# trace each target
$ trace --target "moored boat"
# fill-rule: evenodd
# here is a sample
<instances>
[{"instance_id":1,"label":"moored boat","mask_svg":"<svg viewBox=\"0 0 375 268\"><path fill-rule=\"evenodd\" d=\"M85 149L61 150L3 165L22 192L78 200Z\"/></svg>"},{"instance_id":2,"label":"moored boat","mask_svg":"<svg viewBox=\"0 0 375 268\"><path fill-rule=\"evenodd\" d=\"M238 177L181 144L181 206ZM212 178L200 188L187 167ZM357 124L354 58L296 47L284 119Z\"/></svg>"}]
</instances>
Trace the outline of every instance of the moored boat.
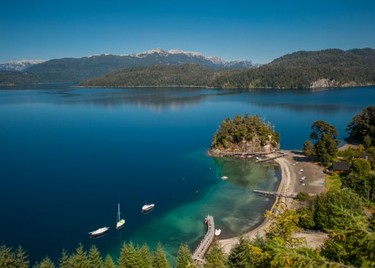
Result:
<instances>
[{"instance_id":1,"label":"moored boat","mask_svg":"<svg viewBox=\"0 0 375 268\"><path fill-rule=\"evenodd\" d=\"M221 229L215 229L215 233L214 231L215 236L219 236L221 233Z\"/></svg>"},{"instance_id":2,"label":"moored boat","mask_svg":"<svg viewBox=\"0 0 375 268\"><path fill-rule=\"evenodd\" d=\"M151 211L155 206L155 204L146 204L142 206L141 212L143 213L147 213Z\"/></svg>"},{"instance_id":3,"label":"moored boat","mask_svg":"<svg viewBox=\"0 0 375 268\"><path fill-rule=\"evenodd\" d=\"M118 210L117 217L116 230L118 230L122 228L125 224L125 219L121 219L120 214L121 214L120 211L120 205L118 202Z\"/></svg>"},{"instance_id":4,"label":"moored boat","mask_svg":"<svg viewBox=\"0 0 375 268\"><path fill-rule=\"evenodd\" d=\"M91 238L98 237L102 236L103 235L108 232L108 231L110 227L104 227L100 228L94 231L87 233L89 234Z\"/></svg>"}]
</instances>

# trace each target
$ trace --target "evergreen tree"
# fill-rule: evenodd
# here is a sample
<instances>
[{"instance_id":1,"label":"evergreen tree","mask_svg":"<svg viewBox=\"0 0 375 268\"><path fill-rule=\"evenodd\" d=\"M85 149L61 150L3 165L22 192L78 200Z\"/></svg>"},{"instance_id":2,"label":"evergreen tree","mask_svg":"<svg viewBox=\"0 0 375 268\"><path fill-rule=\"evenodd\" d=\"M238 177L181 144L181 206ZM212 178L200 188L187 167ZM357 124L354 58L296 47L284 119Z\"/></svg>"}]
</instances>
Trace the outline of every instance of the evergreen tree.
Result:
<instances>
[{"instance_id":1,"label":"evergreen tree","mask_svg":"<svg viewBox=\"0 0 375 268\"><path fill-rule=\"evenodd\" d=\"M16 268L16 262L15 257L12 251L12 249L3 244L0 247L0 267L8 268Z\"/></svg>"},{"instance_id":2,"label":"evergreen tree","mask_svg":"<svg viewBox=\"0 0 375 268\"><path fill-rule=\"evenodd\" d=\"M44 258L41 262L36 264L36 265L33 266L33 268L55 268L55 264L52 262L50 258L46 257L47 258Z\"/></svg>"},{"instance_id":3,"label":"evergreen tree","mask_svg":"<svg viewBox=\"0 0 375 268\"><path fill-rule=\"evenodd\" d=\"M145 243L138 251L141 257L142 261L142 267L147 268L152 268L152 261L153 263L152 255L150 251L148 246Z\"/></svg>"},{"instance_id":4,"label":"evergreen tree","mask_svg":"<svg viewBox=\"0 0 375 268\"><path fill-rule=\"evenodd\" d=\"M140 255L138 252L137 248L134 247L133 243L124 243L121 249L118 266L121 268L133 268L140 267L142 264L142 260Z\"/></svg>"},{"instance_id":5,"label":"evergreen tree","mask_svg":"<svg viewBox=\"0 0 375 268\"><path fill-rule=\"evenodd\" d=\"M65 249L63 249L62 254L59 260L59 268L70 268L72 266L71 261L71 259L69 255Z\"/></svg>"},{"instance_id":6,"label":"evergreen tree","mask_svg":"<svg viewBox=\"0 0 375 268\"><path fill-rule=\"evenodd\" d=\"M211 246L210 250L209 251L206 256L206 263L204 264L204 268L225 268L226 266L226 258L224 254L219 246L215 241Z\"/></svg>"},{"instance_id":7,"label":"evergreen tree","mask_svg":"<svg viewBox=\"0 0 375 268\"><path fill-rule=\"evenodd\" d=\"M163 249L161 244L159 243L157 247L155 254L154 252L153 263L153 267L156 268L169 268L170 266L170 265L168 261L165 253Z\"/></svg>"},{"instance_id":8,"label":"evergreen tree","mask_svg":"<svg viewBox=\"0 0 375 268\"><path fill-rule=\"evenodd\" d=\"M90 268L102 268L103 266L102 258L100 253L96 246L94 245L92 245L89 251L89 256Z\"/></svg>"},{"instance_id":9,"label":"evergreen tree","mask_svg":"<svg viewBox=\"0 0 375 268\"><path fill-rule=\"evenodd\" d=\"M112 258L108 253L105 258L104 264L104 268L116 268L116 266Z\"/></svg>"},{"instance_id":10,"label":"evergreen tree","mask_svg":"<svg viewBox=\"0 0 375 268\"><path fill-rule=\"evenodd\" d=\"M72 257L72 261L71 263L73 268L89 268L90 266L90 264L89 259L85 250L84 249L82 244L79 244L78 249L77 247L76 252Z\"/></svg>"},{"instance_id":11,"label":"evergreen tree","mask_svg":"<svg viewBox=\"0 0 375 268\"><path fill-rule=\"evenodd\" d=\"M194 267L195 267L192 257L192 255L187 245L186 244L182 244L179 249L177 257L177 268Z\"/></svg>"},{"instance_id":12,"label":"evergreen tree","mask_svg":"<svg viewBox=\"0 0 375 268\"><path fill-rule=\"evenodd\" d=\"M16 267L21 268L28 268L30 263L28 259L28 257L26 253L21 246L18 246L15 256L15 263Z\"/></svg>"}]
</instances>

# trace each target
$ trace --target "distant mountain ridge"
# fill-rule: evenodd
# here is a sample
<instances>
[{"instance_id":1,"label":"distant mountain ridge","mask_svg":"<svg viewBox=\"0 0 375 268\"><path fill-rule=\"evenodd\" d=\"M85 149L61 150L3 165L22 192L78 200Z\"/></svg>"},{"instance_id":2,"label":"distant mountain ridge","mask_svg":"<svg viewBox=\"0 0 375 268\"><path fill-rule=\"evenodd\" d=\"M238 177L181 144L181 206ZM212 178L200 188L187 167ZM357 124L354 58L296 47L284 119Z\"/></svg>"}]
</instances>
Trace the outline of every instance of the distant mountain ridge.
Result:
<instances>
[{"instance_id":1,"label":"distant mountain ridge","mask_svg":"<svg viewBox=\"0 0 375 268\"><path fill-rule=\"evenodd\" d=\"M17 61L11 61L3 63L0 63L0 71L23 71L27 69L36 64L39 64L45 61L43 60L21 60Z\"/></svg>"},{"instance_id":2,"label":"distant mountain ridge","mask_svg":"<svg viewBox=\"0 0 375 268\"><path fill-rule=\"evenodd\" d=\"M228 68L232 69L247 68L251 68L255 66L249 61L225 61L220 58L214 57L207 57L200 53L194 52L188 52L180 50L168 50L155 49L135 54L125 55L114 55L110 54L92 55L87 57L77 58L70 58L54 59L32 66L26 70L27 73L34 76L41 82L78 82L99 77L113 71L137 67L142 67L165 64L177 65L180 64L197 64L204 67L217 69Z\"/></svg>"},{"instance_id":3,"label":"distant mountain ridge","mask_svg":"<svg viewBox=\"0 0 375 268\"><path fill-rule=\"evenodd\" d=\"M207 57L200 53L177 50L166 50L156 49L134 54L121 56L108 54L96 55L80 58L70 58L56 59L33 65L23 71L16 74L8 71L0 71L0 86L4 87L28 83L67 82L90 86L114 86L118 87L127 86L201 86L221 88L243 88L247 89L258 88L319 88L375 85L375 49L367 48L350 50L330 49L315 51L300 51L285 55L267 64L261 66L255 65L248 61L228 62L216 57Z\"/></svg>"}]
</instances>

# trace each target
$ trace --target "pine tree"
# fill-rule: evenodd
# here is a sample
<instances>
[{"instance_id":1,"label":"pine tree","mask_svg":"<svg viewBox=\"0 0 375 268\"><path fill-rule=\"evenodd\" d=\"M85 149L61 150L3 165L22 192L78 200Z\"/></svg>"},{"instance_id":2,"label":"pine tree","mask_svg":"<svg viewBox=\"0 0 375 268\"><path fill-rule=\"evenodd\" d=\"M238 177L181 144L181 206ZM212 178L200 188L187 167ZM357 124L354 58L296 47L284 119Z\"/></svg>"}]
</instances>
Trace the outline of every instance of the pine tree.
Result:
<instances>
[{"instance_id":1,"label":"pine tree","mask_svg":"<svg viewBox=\"0 0 375 268\"><path fill-rule=\"evenodd\" d=\"M182 244L179 249L177 259L177 268L195 267L192 257L192 255L187 245L186 244Z\"/></svg>"},{"instance_id":2,"label":"pine tree","mask_svg":"<svg viewBox=\"0 0 375 268\"><path fill-rule=\"evenodd\" d=\"M15 265L19 268L28 268L30 263L28 259L28 257L26 253L20 245L19 245L15 254Z\"/></svg>"},{"instance_id":3,"label":"pine tree","mask_svg":"<svg viewBox=\"0 0 375 268\"><path fill-rule=\"evenodd\" d=\"M170 266L170 264L169 264L165 253L160 243L159 243L157 247L156 251L154 254L153 263L153 267L156 268L169 268Z\"/></svg>"},{"instance_id":4,"label":"pine tree","mask_svg":"<svg viewBox=\"0 0 375 268\"><path fill-rule=\"evenodd\" d=\"M63 249L61 257L59 260L59 268L70 268L72 266L71 263L71 259L69 255L65 249Z\"/></svg>"},{"instance_id":5,"label":"pine tree","mask_svg":"<svg viewBox=\"0 0 375 268\"><path fill-rule=\"evenodd\" d=\"M212 245L209 252L207 253L206 258L206 264L203 266L206 268L225 268L226 266L226 258L218 244L216 242L212 244Z\"/></svg>"},{"instance_id":6,"label":"pine tree","mask_svg":"<svg viewBox=\"0 0 375 268\"><path fill-rule=\"evenodd\" d=\"M82 244L79 244L79 246L76 250L76 254L72 257L72 267L75 268L89 268L90 266L89 258L88 258L87 254L84 249Z\"/></svg>"},{"instance_id":7,"label":"pine tree","mask_svg":"<svg viewBox=\"0 0 375 268\"><path fill-rule=\"evenodd\" d=\"M105 258L104 264L104 268L116 268L116 266L112 258L108 253Z\"/></svg>"},{"instance_id":8,"label":"pine tree","mask_svg":"<svg viewBox=\"0 0 375 268\"><path fill-rule=\"evenodd\" d=\"M142 267L147 268L152 268L152 255L150 251L148 246L145 243L138 251L142 259Z\"/></svg>"},{"instance_id":9,"label":"pine tree","mask_svg":"<svg viewBox=\"0 0 375 268\"><path fill-rule=\"evenodd\" d=\"M102 258L100 253L96 246L94 245L92 245L89 251L89 256L90 268L102 268L103 266Z\"/></svg>"},{"instance_id":10,"label":"pine tree","mask_svg":"<svg viewBox=\"0 0 375 268\"><path fill-rule=\"evenodd\" d=\"M33 268L54 268L56 267L54 263L52 262L50 258L46 257L47 258L44 258L41 262L36 264L36 265L33 266Z\"/></svg>"},{"instance_id":11,"label":"pine tree","mask_svg":"<svg viewBox=\"0 0 375 268\"><path fill-rule=\"evenodd\" d=\"M0 267L13 268L13 267L16 268L16 264L15 257L12 251L12 249L3 244L3 245L0 246Z\"/></svg>"}]
</instances>

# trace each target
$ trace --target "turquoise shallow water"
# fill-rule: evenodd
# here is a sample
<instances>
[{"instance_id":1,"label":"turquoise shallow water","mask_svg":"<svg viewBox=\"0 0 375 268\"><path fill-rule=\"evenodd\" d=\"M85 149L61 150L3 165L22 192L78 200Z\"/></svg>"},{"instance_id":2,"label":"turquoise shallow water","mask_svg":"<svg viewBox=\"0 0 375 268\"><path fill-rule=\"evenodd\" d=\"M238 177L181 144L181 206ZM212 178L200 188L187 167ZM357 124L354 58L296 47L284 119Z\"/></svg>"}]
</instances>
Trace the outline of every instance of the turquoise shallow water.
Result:
<instances>
[{"instance_id":1,"label":"turquoise shallow water","mask_svg":"<svg viewBox=\"0 0 375 268\"><path fill-rule=\"evenodd\" d=\"M89 89L74 88L55 90L51 88L35 90L0 90L0 146L1 150L0 173L1 186L0 191L0 241L16 247L19 243L27 249L32 260L39 260L47 255L57 260L63 248L73 251L81 241L87 248L92 244L97 245L102 252L116 255L122 242L130 240L140 244L147 243L153 247L161 241L172 257L181 243L186 241L192 249L204 234L203 218L208 213L214 215L216 223L223 231L223 237L237 235L257 224L272 200L252 195L253 188L276 189L279 170L272 165L255 165L249 160L222 159L214 160L206 155L213 134L223 119L238 114L258 114L274 124L281 135L282 147L286 149L300 148L309 134L312 122L318 119L325 120L337 126L341 138L345 137L345 127L355 113L372 104L375 96L375 87L312 92L308 91L227 91L208 89ZM87 233L102 226L111 226L110 232L100 239L90 240ZM118 201L127 225L119 232L114 231ZM157 205L151 213L142 216L140 209L145 202L152 202ZM219 178L224 174L230 179L224 182Z\"/></svg>"}]
</instances>

